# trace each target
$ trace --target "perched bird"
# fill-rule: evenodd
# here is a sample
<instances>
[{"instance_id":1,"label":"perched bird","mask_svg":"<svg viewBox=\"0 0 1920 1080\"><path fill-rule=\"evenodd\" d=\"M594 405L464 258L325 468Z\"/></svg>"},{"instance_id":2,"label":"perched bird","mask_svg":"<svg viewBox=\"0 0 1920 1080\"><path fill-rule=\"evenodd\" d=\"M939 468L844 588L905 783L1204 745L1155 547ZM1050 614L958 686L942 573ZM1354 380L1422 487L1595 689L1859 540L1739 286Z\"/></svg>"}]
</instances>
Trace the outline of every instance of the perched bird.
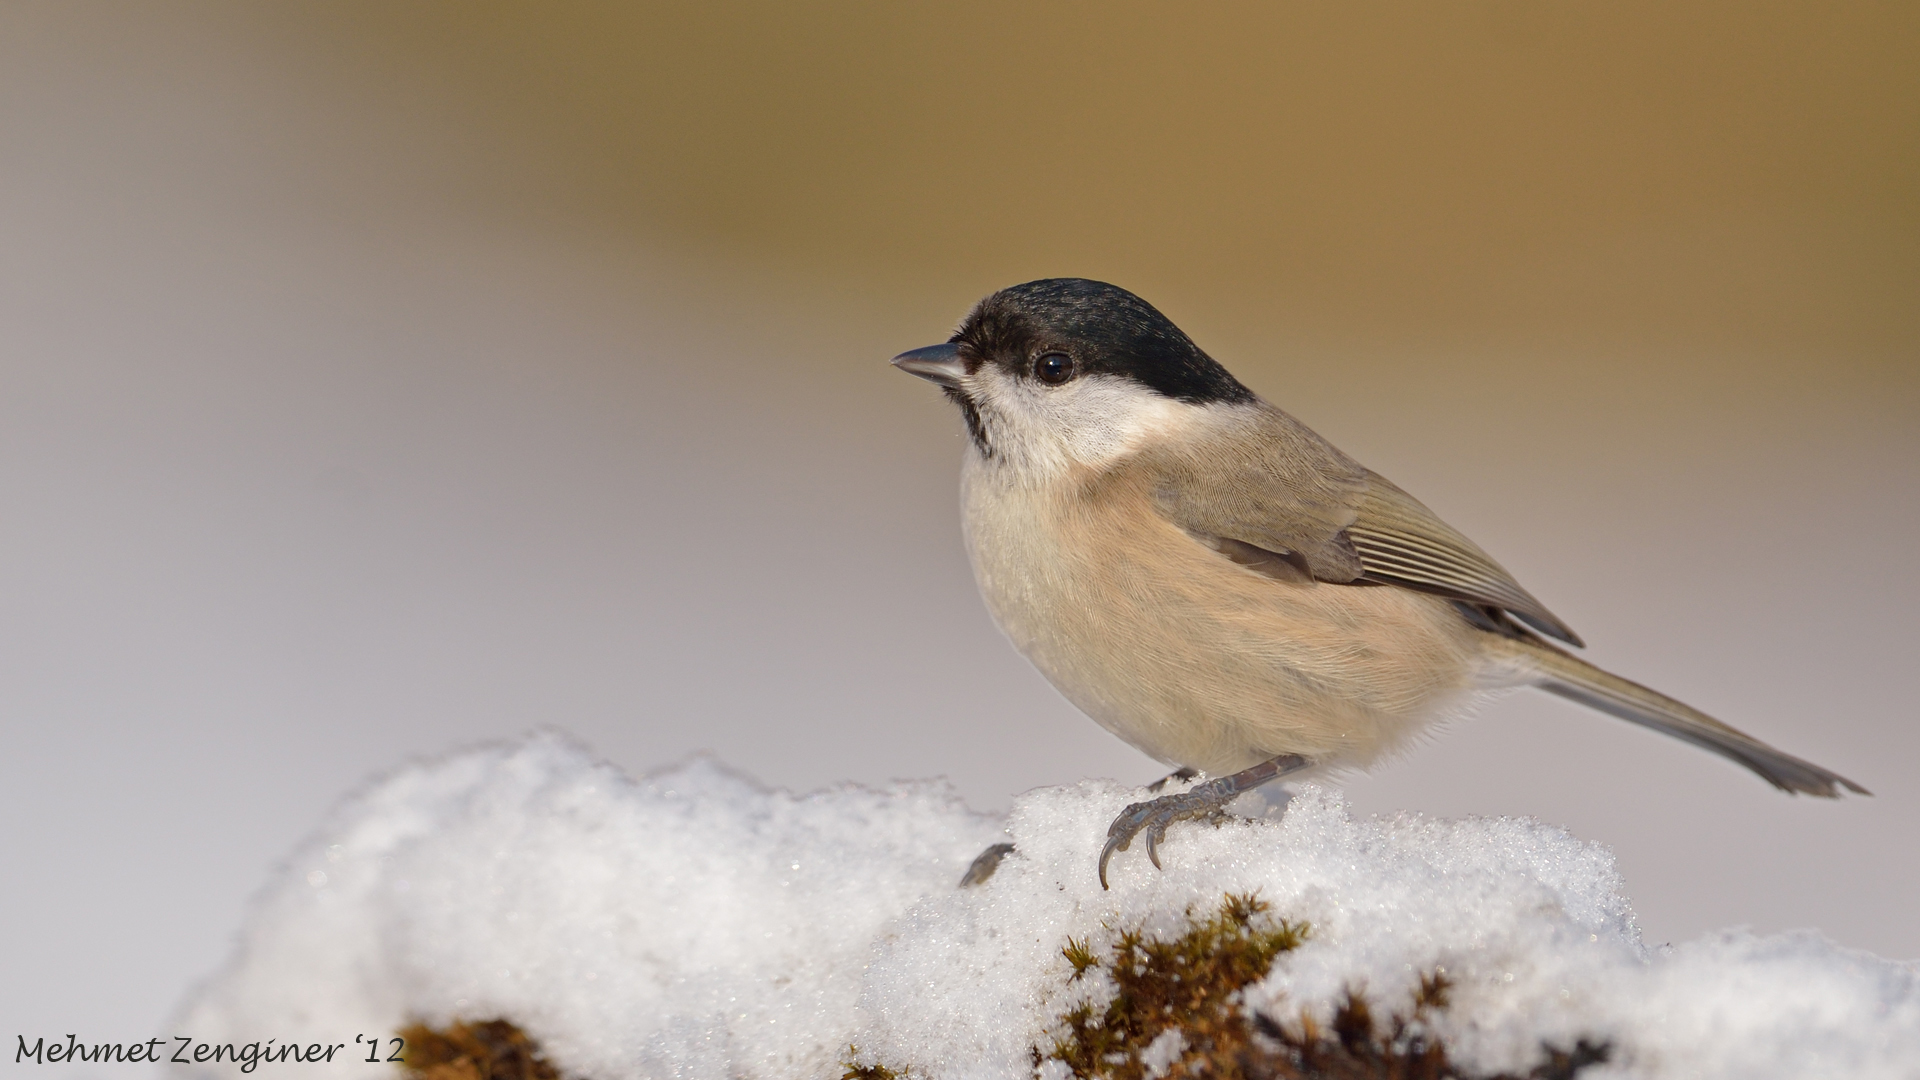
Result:
<instances>
[{"instance_id":1,"label":"perched bird","mask_svg":"<svg viewBox=\"0 0 1920 1080\"><path fill-rule=\"evenodd\" d=\"M1128 807L1112 824L1097 867L1104 887L1109 858L1145 831L1151 860L1170 823L1217 812L1238 794L1285 774L1369 766L1478 691L1532 685L1728 756L1784 791L1831 797L1860 785L1755 739L1680 702L1595 667L1545 639L1580 647L1580 638L1488 555L1417 501L1245 387L1154 307L1120 287L1083 279L1046 279L1010 287L981 300L947 343L895 356L894 366L939 385L962 412L970 439L961 475L965 538L976 580L992 615L1009 638L1070 701L1111 732L1158 760L1214 779Z\"/></svg>"}]
</instances>

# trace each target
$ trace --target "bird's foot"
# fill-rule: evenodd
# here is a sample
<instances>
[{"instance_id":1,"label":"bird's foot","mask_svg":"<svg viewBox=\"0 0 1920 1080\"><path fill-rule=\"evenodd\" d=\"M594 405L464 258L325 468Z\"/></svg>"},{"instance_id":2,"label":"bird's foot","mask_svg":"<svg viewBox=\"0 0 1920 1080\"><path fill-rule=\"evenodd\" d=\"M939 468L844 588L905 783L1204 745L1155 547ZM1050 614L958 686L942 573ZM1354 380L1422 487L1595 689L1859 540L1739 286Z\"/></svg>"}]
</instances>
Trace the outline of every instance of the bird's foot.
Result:
<instances>
[{"instance_id":1,"label":"bird's foot","mask_svg":"<svg viewBox=\"0 0 1920 1080\"><path fill-rule=\"evenodd\" d=\"M1108 887L1106 872L1109 861L1116 851L1126 850L1141 833L1146 833L1148 858L1157 869L1162 867L1157 855L1158 845L1174 822L1202 817L1216 817L1223 814L1225 806L1240 795L1280 776L1306 767L1310 763L1302 756L1289 754L1279 756L1240 772L1200 784L1190 790L1129 805L1111 824L1098 863L1098 876L1103 889Z\"/></svg>"},{"instance_id":2,"label":"bird's foot","mask_svg":"<svg viewBox=\"0 0 1920 1080\"><path fill-rule=\"evenodd\" d=\"M991 879L1003 859L1015 850L1014 844L1002 842L991 845L975 858L960 881L958 887L965 888L980 885Z\"/></svg>"},{"instance_id":3,"label":"bird's foot","mask_svg":"<svg viewBox=\"0 0 1920 1080\"><path fill-rule=\"evenodd\" d=\"M1192 791L1163 796L1144 802L1130 804L1110 825L1106 842L1100 855L1098 873L1103 889L1108 887L1105 868L1114 852L1128 849L1132 841L1144 831L1147 835L1147 854L1156 868L1161 868L1156 849L1170 825L1178 821L1220 814L1225 804L1237 796L1238 792L1222 795L1212 790L1213 784L1201 784Z\"/></svg>"}]
</instances>

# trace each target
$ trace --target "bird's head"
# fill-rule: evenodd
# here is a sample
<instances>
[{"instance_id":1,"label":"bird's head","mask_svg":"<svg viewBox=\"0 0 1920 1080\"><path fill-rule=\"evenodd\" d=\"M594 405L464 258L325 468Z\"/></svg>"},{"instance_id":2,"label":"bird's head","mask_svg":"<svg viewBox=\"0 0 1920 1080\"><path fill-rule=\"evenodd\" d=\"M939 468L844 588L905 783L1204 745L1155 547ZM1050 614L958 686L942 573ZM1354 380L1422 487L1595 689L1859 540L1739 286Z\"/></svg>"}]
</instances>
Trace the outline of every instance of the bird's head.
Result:
<instances>
[{"instance_id":1,"label":"bird's head","mask_svg":"<svg viewBox=\"0 0 1920 1080\"><path fill-rule=\"evenodd\" d=\"M961 409L977 451L986 458L1011 467L1048 474L1076 466L1098 468L1137 449L1145 439L1172 436L1215 406L1253 403L1256 397L1149 303L1116 286L1084 279L1064 278L1033 281L998 291L977 304L948 343L903 353L892 361L897 367L938 384Z\"/></svg>"}]
</instances>

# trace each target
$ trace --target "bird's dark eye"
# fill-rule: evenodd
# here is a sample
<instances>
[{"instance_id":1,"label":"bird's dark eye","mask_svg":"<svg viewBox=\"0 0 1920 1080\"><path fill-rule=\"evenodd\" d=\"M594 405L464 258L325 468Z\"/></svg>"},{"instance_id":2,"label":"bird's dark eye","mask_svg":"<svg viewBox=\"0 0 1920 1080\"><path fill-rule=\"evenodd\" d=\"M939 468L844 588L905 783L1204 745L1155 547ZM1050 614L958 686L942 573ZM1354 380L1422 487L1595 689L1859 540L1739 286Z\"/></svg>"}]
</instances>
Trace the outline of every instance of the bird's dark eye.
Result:
<instances>
[{"instance_id":1,"label":"bird's dark eye","mask_svg":"<svg viewBox=\"0 0 1920 1080\"><path fill-rule=\"evenodd\" d=\"M1065 353L1049 352L1038 357L1034 363L1034 375L1042 382L1051 385L1060 385L1070 380L1074 374L1074 364L1072 358Z\"/></svg>"}]
</instances>

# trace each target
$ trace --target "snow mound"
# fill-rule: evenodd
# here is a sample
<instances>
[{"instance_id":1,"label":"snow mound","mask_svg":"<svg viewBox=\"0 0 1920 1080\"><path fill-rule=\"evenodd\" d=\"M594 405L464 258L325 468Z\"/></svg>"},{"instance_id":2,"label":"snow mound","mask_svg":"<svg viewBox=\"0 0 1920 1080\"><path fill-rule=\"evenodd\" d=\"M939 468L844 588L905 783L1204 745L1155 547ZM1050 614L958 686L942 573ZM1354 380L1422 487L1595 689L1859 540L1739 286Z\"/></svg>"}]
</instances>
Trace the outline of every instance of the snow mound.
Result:
<instances>
[{"instance_id":1,"label":"snow mound","mask_svg":"<svg viewBox=\"0 0 1920 1080\"><path fill-rule=\"evenodd\" d=\"M1763 937L1731 932L1660 951L1643 949L1609 853L1553 827L1520 820L1353 819L1337 794L1309 786L1277 817L1174 827L1155 871L1138 847L1115 857L1110 893L1095 881L1095 858L1109 820L1140 792L1097 780L1025 794L1005 821L969 811L944 783L838 788L803 796L768 790L707 760L635 781L559 736L544 734L404 770L348 802L263 893L232 961L188 1002L177 1029L205 1042L347 1043L331 1066L301 1065L302 1075L389 1074L353 1037L386 1038L408 1022L506 1018L529 1032L568 1077L838 1078L849 1051L927 1079L1033 1077L1031 1053L1069 1000L1067 938L1102 941L1130 925L1171 933L1230 894L1258 893L1277 916L1312 926L1308 939L1247 994L1247 1005L1276 1017L1325 1016L1350 987L1391 1008L1409 1001L1421 975L1444 971L1453 1002L1436 1023L1457 1062L1479 1071L1531 1068L1545 1043L1612 1042L1613 1060L1583 1077L1912 1077L1920 1060L1920 969L1839 948L1810 933ZM987 884L962 890L954 884L983 847L1009 838L1017 847Z\"/></svg>"}]
</instances>

